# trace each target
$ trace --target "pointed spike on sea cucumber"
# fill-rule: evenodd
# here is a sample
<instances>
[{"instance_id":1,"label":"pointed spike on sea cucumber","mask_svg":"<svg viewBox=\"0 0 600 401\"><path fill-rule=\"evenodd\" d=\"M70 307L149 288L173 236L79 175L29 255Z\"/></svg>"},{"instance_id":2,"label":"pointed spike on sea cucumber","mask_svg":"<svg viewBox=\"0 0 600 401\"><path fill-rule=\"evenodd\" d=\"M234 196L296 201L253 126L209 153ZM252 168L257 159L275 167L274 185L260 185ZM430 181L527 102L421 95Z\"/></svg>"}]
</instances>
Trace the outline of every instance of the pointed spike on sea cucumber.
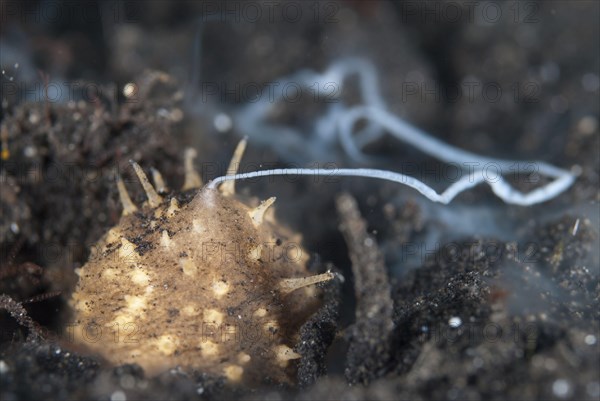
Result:
<instances>
[{"instance_id":1,"label":"pointed spike on sea cucumber","mask_svg":"<svg viewBox=\"0 0 600 401\"><path fill-rule=\"evenodd\" d=\"M136 245L124 237L121 237L121 246L118 252L120 259L126 260L132 262L137 262L140 257L136 250Z\"/></svg>"},{"instance_id":2,"label":"pointed spike on sea cucumber","mask_svg":"<svg viewBox=\"0 0 600 401\"><path fill-rule=\"evenodd\" d=\"M172 217L174 216L176 212L180 210L180 207L178 202L176 198L171 198L169 206L166 212L167 217Z\"/></svg>"},{"instance_id":3,"label":"pointed spike on sea cucumber","mask_svg":"<svg viewBox=\"0 0 600 401\"><path fill-rule=\"evenodd\" d=\"M311 285L331 280L336 276L331 272L328 272L321 274L307 277L282 279L278 284L280 293L287 294L295 290Z\"/></svg>"},{"instance_id":4,"label":"pointed spike on sea cucumber","mask_svg":"<svg viewBox=\"0 0 600 401\"><path fill-rule=\"evenodd\" d=\"M120 176L117 173L117 187L119 195L120 200L123 206L122 216L126 216L135 212L138 210L136 206L132 201L130 197Z\"/></svg>"},{"instance_id":5,"label":"pointed spike on sea cucumber","mask_svg":"<svg viewBox=\"0 0 600 401\"><path fill-rule=\"evenodd\" d=\"M248 212L250 216L255 227L258 227L263 221L264 215L267 210L275 201L277 197L272 197L262 202L258 207L253 209Z\"/></svg>"},{"instance_id":6,"label":"pointed spike on sea cucumber","mask_svg":"<svg viewBox=\"0 0 600 401\"><path fill-rule=\"evenodd\" d=\"M151 168L152 177L153 177L154 186L156 187L156 191L160 194L165 194L168 192L168 188L161 174L157 169L153 168Z\"/></svg>"},{"instance_id":7,"label":"pointed spike on sea cucumber","mask_svg":"<svg viewBox=\"0 0 600 401\"><path fill-rule=\"evenodd\" d=\"M185 180L182 189L184 191L202 187L202 181L200 176L194 168L194 164L193 162L197 155L196 150L192 148L186 148L184 157Z\"/></svg>"},{"instance_id":8,"label":"pointed spike on sea cucumber","mask_svg":"<svg viewBox=\"0 0 600 401\"><path fill-rule=\"evenodd\" d=\"M145 174L140 166L134 161L130 159L130 164L132 165L139 180L147 196L149 205L154 208L159 206L162 201L162 197L159 196Z\"/></svg>"},{"instance_id":9,"label":"pointed spike on sea cucumber","mask_svg":"<svg viewBox=\"0 0 600 401\"><path fill-rule=\"evenodd\" d=\"M246 148L247 143L247 139L245 136L238 144L235 150L227 171L227 176L231 176L237 174L239 169L240 163ZM235 180L229 180L224 182L219 188L220 191L223 196L233 196L235 193Z\"/></svg>"},{"instance_id":10,"label":"pointed spike on sea cucumber","mask_svg":"<svg viewBox=\"0 0 600 401\"><path fill-rule=\"evenodd\" d=\"M275 354L277 360L281 366L285 367L289 360L298 359L303 356L293 351L293 349L286 345L276 345L273 350Z\"/></svg>"},{"instance_id":11,"label":"pointed spike on sea cucumber","mask_svg":"<svg viewBox=\"0 0 600 401\"><path fill-rule=\"evenodd\" d=\"M163 230L161 236L160 242L161 246L165 247L166 248L171 248L172 244L172 242L168 233L166 230Z\"/></svg>"}]
</instances>

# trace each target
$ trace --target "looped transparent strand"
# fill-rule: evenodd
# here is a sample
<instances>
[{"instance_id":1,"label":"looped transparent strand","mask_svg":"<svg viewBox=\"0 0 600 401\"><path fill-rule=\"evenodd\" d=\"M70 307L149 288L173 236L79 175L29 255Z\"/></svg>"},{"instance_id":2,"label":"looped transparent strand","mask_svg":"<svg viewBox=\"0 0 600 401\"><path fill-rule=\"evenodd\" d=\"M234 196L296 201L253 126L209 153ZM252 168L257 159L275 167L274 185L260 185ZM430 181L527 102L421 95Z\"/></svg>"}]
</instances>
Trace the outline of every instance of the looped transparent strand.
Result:
<instances>
[{"instance_id":1,"label":"looped transparent strand","mask_svg":"<svg viewBox=\"0 0 600 401\"><path fill-rule=\"evenodd\" d=\"M413 188L432 201L447 204L453 200L460 193L484 182L488 183L496 195L507 203L524 206L528 206L546 201L558 195L571 185L574 179L572 175L563 175L547 185L525 194L513 188L502 177L497 177L493 180L486 178L483 170L478 170L462 178L448 187L445 191L439 194L432 188L415 178L402 174L385 170L359 168L357 169L320 169L295 168L291 169L272 169L219 177L210 182L206 187L213 189L223 182L229 180L242 180L260 177L288 175L337 176L363 177L379 179L395 182Z\"/></svg>"},{"instance_id":2,"label":"looped transparent strand","mask_svg":"<svg viewBox=\"0 0 600 401\"><path fill-rule=\"evenodd\" d=\"M358 58L349 58L336 61L322 74L307 70L302 70L293 76L279 80L277 84L293 83L305 87L315 83L335 85L340 89L350 75L358 75L364 104L349 108L342 103L332 105L326 114L315 125L315 146L325 149L336 135L347 155L356 161L369 162L369 157L362 153L361 148L387 133L444 162L457 165L468 172L440 194L426 184L413 177L390 171L364 168L350 169L277 169L260 171L217 178L208 185L211 189L223 181L279 175L349 176L374 178L396 182L415 189L432 201L447 204L460 193L482 183L487 183L496 195L506 203L527 206L547 201L562 193L572 185L578 173L565 170L540 161L521 161L489 158L454 147L433 137L389 112L380 93L374 66L366 60ZM285 139L286 147L297 148L307 144L293 127L269 125L265 120L274 103L281 101L282 94L277 92L273 99L267 99L264 95L259 101L244 108L237 116L240 130L254 139L271 143L276 138ZM530 174L534 172L554 179L548 183L527 193L516 190L502 177L509 172ZM355 123L362 118L368 124L362 129L354 133ZM497 174L489 177L489 167L496 170Z\"/></svg>"}]
</instances>

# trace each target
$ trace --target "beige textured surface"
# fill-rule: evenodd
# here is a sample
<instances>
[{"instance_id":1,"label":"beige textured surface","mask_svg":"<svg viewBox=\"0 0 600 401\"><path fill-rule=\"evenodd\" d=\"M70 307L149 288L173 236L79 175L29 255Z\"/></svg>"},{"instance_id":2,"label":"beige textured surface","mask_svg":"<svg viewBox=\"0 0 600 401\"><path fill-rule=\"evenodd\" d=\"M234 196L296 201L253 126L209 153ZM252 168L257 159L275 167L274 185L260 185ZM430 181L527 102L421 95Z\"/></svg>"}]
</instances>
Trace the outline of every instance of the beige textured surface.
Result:
<instances>
[{"instance_id":1,"label":"beige textured surface","mask_svg":"<svg viewBox=\"0 0 600 401\"><path fill-rule=\"evenodd\" d=\"M287 295L278 285L285 279L310 276L306 269L307 253L298 242L300 236L280 227L272 213L263 219L265 209L273 203L274 198L253 209L237 198L229 186L224 193L206 188L200 189L191 203L180 206L166 197L154 208L149 201L136 211L129 205L117 226L113 227L96 245L97 251L79 271L79 281L71 300L75 320L74 341L114 364L137 363L151 376L176 366L224 376L232 382L256 382L268 378L282 382L293 380L294 367L292 361L302 356L293 352L299 328L319 306L318 291L294 291ZM301 251L293 258L287 257L286 246L293 246Z\"/></svg>"}]
</instances>

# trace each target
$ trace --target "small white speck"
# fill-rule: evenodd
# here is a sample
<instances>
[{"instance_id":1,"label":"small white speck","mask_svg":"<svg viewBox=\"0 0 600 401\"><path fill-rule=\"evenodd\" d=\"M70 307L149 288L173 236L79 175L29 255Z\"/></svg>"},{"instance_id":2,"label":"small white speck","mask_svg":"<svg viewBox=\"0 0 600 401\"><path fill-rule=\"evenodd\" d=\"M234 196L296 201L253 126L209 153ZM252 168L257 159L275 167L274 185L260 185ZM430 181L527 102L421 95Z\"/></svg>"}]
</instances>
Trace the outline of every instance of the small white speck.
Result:
<instances>
[{"instance_id":1,"label":"small white speck","mask_svg":"<svg viewBox=\"0 0 600 401\"><path fill-rule=\"evenodd\" d=\"M553 382L552 386L552 390L554 395L560 398L565 398L569 396L571 392L571 386L568 380L562 379L558 379Z\"/></svg>"},{"instance_id":2,"label":"small white speck","mask_svg":"<svg viewBox=\"0 0 600 401\"><path fill-rule=\"evenodd\" d=\"M40 121L40 117L37 113L33 113L29 116L28 120L30 124L35 125Z\"/></svg>"},{"instance_id":3,"label":"small white speck","mask_svg":"<svg viewBox=\"0 0 600 401\"><path fill-rule=\"evenodd\" d=\"M113 401L126 401L127 399L126 394L122 391L118 390L118 391L113 392L110 397L110 400Z\"/></svg>"},{"instance_id":4,"label":"small white speck","mask_svg":"<svg viewBox=\"0 0 600 401\"><path fill-rule=\"evenodd\" d=\"M242 319L241 315L236 316L239 317L237 318L241 320Z\"/></svg>"},{"instance_id":5,"label":"small white speck","mask_svg":"<svg viewBox=\"0 0 600 401\"><path fill-rule=\"evenodd\" d=\"M204 393L204 387L200 386L201 387L198 387L196 391L198 395L199 394L200 395Z\"/></svg>"},{"instance_id":6,"label":"small white speck","mask_svg":"<svg viewBox=\"0 0 600 401\"><path fill-rule=\"evenodd\" d=\"M7 364L2 360L0 360L0 374L4 374L8 372L9 370L9 368Z\"/></svg>"},{"instance_id":7,"label":"small white speck","mask_svg":"<svg viewBox=\"0 0 600 401\"><path fill-rule=\"evenodd\" d=\"M597 340L596 336L592 334L589 334L585 336L584 341L586 344L591 346L596 344Z\"/></svg>"},{"instance_id":8,"label":"small white speck","mask_svg":"<svg viewBox=\"0 0 600 401\"><path fill-rule=\"evenodd\" d=\"M451 317L448 322L449 326L453 328L457 328L461 326L462 324L462 319L459 317Z\"/></svg>"},{"instance_id":9,"label":"small white speck","mask_svg":"<svg viewBox=\"0 0 600 401\"><path fill-rule=\"evenodd\" d=\"M59 355L61 353L61 349L57 349L54 351L56 355Z\"/></svg>"},{"instance_id":10,"label":"small white speck","mask_svg":"<svg viewBox=\"0 0 600 401\"><path fill-rule=\"evenodd\" d=\"M24 150L24 155L29 158L34 157L37 153L37 151L35 147L31 146L27 146Z\"/></svg>"},{"instance_id":11,"label":"small white speck","mask_svg":"<svg viewBox=\"0 0 600 401\"><path fill-rule=\"evenodd\" d=\"M18 69L20 65L19 64L18 62L14 64L14 68L17 69Z\"/></svg>"},{"instance_id":12,"label":"small white speck","mask_svg":"<svg viewBox=\"0 0 600 401\"><path fill-rule=\"evenodd\" d=\"M223 113L219 113L214 119L213 123L215 128L221 133L223 133L227 132L232 128L233 124L232 120L231 119L227 114Z\"/></svg>"},{"instance_id":13,"label":"small white speck","mask_svg":"<svg viewBox=\"0 0 600 401\"><path fill-rule=\"evenodd\" d=\"M13 222L10 226L11 231L15 234L18 234L20 231L20 229L17 223Z\"/></svg>"},{"instance_id":14,"label":"small white speck","mask_svg":"<svg viewBox=\"0 0 600 401\"><path fill-rule=\"evenodd\" d=\"M128 98L130 98L136 95L138 90L136 84L132 83L128 83L124 86L123 91L123 95Z\"/></svg>"},{"instance_id":15,"label":"small white speck","mask_svg":"<svg viewBox=\"0 0 600 401\"><path fill-rule=\"evenodd\" d=\"M572 234L574 237L577 233L580 221L580 219L577 219L572 230Z\"/></svg>"}]
</instances>

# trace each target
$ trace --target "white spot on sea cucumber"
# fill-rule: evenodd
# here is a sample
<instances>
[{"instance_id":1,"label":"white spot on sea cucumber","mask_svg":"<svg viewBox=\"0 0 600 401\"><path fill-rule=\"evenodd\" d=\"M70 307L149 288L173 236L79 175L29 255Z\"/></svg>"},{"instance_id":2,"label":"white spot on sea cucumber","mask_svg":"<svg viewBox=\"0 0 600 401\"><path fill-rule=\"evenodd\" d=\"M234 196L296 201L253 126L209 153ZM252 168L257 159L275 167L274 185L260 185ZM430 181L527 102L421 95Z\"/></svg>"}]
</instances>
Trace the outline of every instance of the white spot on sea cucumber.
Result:
<instances>
[{"instance_id":1,"label":"white spot on sea cucumber","mask_svg":"<svg viewBox=\"0 0 600 401\"><path fill-rule=\"evenodd\" d=\"M197 272L197 267L192 259L188 258L189 257L179 258L179 262L184 274L190 276L195 276Z\"/></svg>"},{"instance_id":2,"label":"white spot on sea cucumber","mask_svg":"<svg viewBox=\"0 0 600 401\"><path fill-rule=\"evenodd\" d=\"M219 353L219 345L210 340L206 340L201 342L200 347L201 345L201 352L204 357L214 357L218 355Z\"/></svg>"},{"instance_id":3,"label":"white spot on sea cucumber","mask_svg":"<svg viewBox=\"0 0 600 401\"><path fill-rule=\"evenodd\" d=\"M217 325L221 325L223 322L224 314L214 309L208 309L204 311L204 318L207 323L213 323Z\"/></svg>"},{"instance_id":4,"label":"white spot on sea cucumber","mask_svg":"<svg viewBox=\"0 0 600 401\"><path fill-rule=\"evenodd\" d=\"M116 279L117 277L117 270L111 268L107 268L102 271L102 277L108 280ZM80 271L81 273L81 269L77 269ZM80 275L80 273L77 274Z\"/></svg>"},{"instance_id":5,"label":"white spot on sea cucumber","mask_svg":"<svg viewBox=\"0 0 600 401\"><path fill-rule=\"evenodd\" d=\"M244 370L243 368L237 365L229 365L223 369L223 371L225 375L230 381L234 382L238 382L241 378L243 374Z\"/></svg>"},{"instance_id":6,"label":"white spot on sea cucumber","mask_svg":"<svg viewBox=\"0 0 600 401\"><path fill-rule=\"evenodd\" d=\"M191 317L196 316L200 313L198 308L193 305L189 304L191 305L187 305L182 309L182 313L186 316L187 316Z\"/></svg>"},{"instance_id":7,"label":"white spot on sea cucumber","mask_svg":"<svg viewBox=\"0 0 600 401\"><path fill-rule=\"evenodd\" d=\"M251 359L250 355L244 352L240 352L238 355L238 360L241 364L245 364L249 362Z\"/></svg>"},{"instance_id":8,"label":"white spot on sea cucumber","mask_svg":"<svg viewBox=\"0 0 600 401\"><path fill-rule=\"evenodd\" d=\"M163 354L168 356L172 355L176 351L179 341L178 337L174 335L170 335L166 334L161 336L153 341L157 349Z\"/></svg>"},{"instance_id":9,"label":"white spot on sea cucumber","mask_svg":"<svg viewBox=\"0 0 600 401\"><path fill-rule=\"evenodd\" d=\"M192 223L193 225L193 229L196 233L200 233L204 232L204 228L201 222L197 219L193 219Z\"/></svg>"},{"instance_id":10,"label":"white spot on sea cucumber","mask_svg":"<svg viewBox=\"0 0 600 401\"><path fill-rule=\"evenodd\" d=\"M130 274L131 280L136 284L141 286L145 286L149 285L150 281L150 278L148 274L140 267L136 267Z\"/></svg>"},{"instance_id":11,"label":"white spot on sea cucumber","mask_svg":"<svg viewBox=\"0 0 600 401\"><path fill-rule=\"evenodd\" d=\"M254 315L258 317L262 317L266 316L267 312L268 311L264 308L258 308L254 313Z\"/></svg>"},{"instance_id":12,"label":"white spot on sea cucumber","mask_svg":"<svg viewBox=\"0 0 600 401\"><path fill-rule=\"evenodd\" d=\"M161 236L160 242L161 246L165 247L166 248L171 248L172 244L172 242L167 231L165 230L163 230Z\"/></svg>"},{"instance_id":13,"label":"white spot on sea cucumber","mask_svg":"<svg viewBox=\"0 0 600 401\"><path fill-rule=\"evenodd\" d=\"M212 284L212 288L213 292L217 298L220 298L225 295L229 292L229 286L226 282L222 281L217 281Z\"/></svg>"}]
</instances>

